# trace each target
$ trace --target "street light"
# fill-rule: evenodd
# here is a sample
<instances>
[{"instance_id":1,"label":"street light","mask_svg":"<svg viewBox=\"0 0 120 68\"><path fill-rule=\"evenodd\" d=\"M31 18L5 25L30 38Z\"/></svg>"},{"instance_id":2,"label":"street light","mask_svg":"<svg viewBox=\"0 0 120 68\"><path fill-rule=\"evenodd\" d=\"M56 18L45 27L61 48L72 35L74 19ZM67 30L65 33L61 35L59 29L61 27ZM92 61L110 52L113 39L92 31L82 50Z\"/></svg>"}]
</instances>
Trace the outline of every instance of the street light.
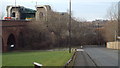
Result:
<instances>
[{"instance_id":1,"label":"street light","mask_svg":"<svg viewBox=\"0 0 120 68\"><path fill-rule=\"evenodd\" d=\"M71 0L69 0L69 43L68 41L69 45L69 53L71 53Z\"/></svg>"}]
</instances>

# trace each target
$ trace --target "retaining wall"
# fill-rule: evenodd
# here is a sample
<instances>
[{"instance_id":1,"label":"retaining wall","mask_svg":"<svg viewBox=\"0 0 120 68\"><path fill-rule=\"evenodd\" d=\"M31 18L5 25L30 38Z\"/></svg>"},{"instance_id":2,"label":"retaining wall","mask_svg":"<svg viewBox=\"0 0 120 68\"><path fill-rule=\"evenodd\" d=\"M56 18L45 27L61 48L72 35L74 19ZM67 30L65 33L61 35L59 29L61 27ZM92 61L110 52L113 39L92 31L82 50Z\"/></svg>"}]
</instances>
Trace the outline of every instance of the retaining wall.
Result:
<instances>
[{"instance_id":1,"label":"retaining wall","mask_svg":"<svg viewBox=\"0 0 120 68\"><path fill-rule=\"evenodd\" d=\"M115 41L117 42L107 42L107 48L114 49L120 49L120 41Z\"/></svg>"}]
</instances>

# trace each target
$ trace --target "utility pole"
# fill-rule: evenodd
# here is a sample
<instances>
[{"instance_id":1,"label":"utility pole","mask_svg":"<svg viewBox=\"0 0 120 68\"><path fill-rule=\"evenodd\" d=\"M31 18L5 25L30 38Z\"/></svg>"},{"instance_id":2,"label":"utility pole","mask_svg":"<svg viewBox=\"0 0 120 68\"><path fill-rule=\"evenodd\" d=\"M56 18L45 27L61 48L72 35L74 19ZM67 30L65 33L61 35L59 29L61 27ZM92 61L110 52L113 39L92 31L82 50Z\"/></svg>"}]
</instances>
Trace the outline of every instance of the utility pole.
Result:
<instances>
[{"instance_id":1,"label":"utility pole","mask_svg":"<svg viewBox=\"0 0 120 68\"><path fill-rule=\"evenodd\" d=\"M71 0L69 2L69 43L68 41L69 45L69 53L71 53Z\"/></svg>"}]
</instances>

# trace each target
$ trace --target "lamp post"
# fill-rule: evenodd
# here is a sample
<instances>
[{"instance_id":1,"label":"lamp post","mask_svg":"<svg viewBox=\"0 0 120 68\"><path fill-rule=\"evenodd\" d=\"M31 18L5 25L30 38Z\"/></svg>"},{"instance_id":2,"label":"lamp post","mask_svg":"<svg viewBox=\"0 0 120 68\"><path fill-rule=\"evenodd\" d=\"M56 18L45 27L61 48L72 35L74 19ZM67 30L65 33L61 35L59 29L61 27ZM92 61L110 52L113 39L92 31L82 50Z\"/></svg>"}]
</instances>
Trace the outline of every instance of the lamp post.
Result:
<instances>
[{"instance_id":1,"label":"lamp post","mask_svg":"<svg viewBox=\"0 0 120 68\"><path fill-rule=\"evenodd\" d=\"M69 0L69 45L68 43L69 47L69 53L71 53L71 0Z\"/></svg>"}]
</instances>

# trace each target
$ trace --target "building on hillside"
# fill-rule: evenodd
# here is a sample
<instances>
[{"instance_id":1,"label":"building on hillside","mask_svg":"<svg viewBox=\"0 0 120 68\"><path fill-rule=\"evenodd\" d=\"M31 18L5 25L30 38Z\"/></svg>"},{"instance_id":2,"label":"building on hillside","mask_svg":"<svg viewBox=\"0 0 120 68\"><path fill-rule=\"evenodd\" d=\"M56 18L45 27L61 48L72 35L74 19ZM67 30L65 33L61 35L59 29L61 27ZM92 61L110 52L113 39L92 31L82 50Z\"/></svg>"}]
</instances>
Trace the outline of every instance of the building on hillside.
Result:
<instances>
[{"instance_id":1,"label":"building on hillside","mask_svg":"<svg viewBox=\"0 0 120 68\"><path fill-rule=\"evenodd\" d=\"M51 7L48 5L42 5L44 6L37 5L36 7L37 13L36 11L36 16L35 16L37 21L42 20L47 20L48 12L52 11L51 10Z\"/></svg>"},{"instance_id":2,"label":"building on hillside","mask_svg":"<svg viewBox=\"0 0 120 68\"><path fill-rule=\"evenodd\" d=\"M50 15L58 16L59 15L64 16L68 16L70 15L66 12L56 12L51 9L51 6L47 5L44 5L40 6L42 5L37 5L36 8L36 10L31 9L23 7L24 6L15 6L9 5L9 7L8 5L6 9L7 11L7 17L4 18L7 20L29 20L30 18L30 20L34 18L37 20L35 21L47 21L48 18L52 16Z\"/></svg>"},{"instance_id":3,"label":"building on hillside","mask_svg":"<svg viewBox=\"0 0 120 68\"><path fill-rule=\"evenodd\" d=\"M9 5L11 6L7 6L6 11L7 9L7 17L11 17L13 19L17 20L21 20L30 19L35 17L36 10L31 9L23 7L24 6L13 6ZM6 17L6 19L7 19L7 18Z\"/></svg>"},{"instance_id":4,"label":"building on hillside","mask_svg":"<svg viewBox=\"0 0 120 68\"><path fill-rule=\"evenodd\" d=\"M62 16L68 16L68 13L66 12L57 12L52 10L51 7L52 6L46 5L42 5L44 6L37 5L36 8L36 17L35 15L36 21L48 21L48 18L52 17L52 15L59 17Z\"/></svg>"}]
</instances>

